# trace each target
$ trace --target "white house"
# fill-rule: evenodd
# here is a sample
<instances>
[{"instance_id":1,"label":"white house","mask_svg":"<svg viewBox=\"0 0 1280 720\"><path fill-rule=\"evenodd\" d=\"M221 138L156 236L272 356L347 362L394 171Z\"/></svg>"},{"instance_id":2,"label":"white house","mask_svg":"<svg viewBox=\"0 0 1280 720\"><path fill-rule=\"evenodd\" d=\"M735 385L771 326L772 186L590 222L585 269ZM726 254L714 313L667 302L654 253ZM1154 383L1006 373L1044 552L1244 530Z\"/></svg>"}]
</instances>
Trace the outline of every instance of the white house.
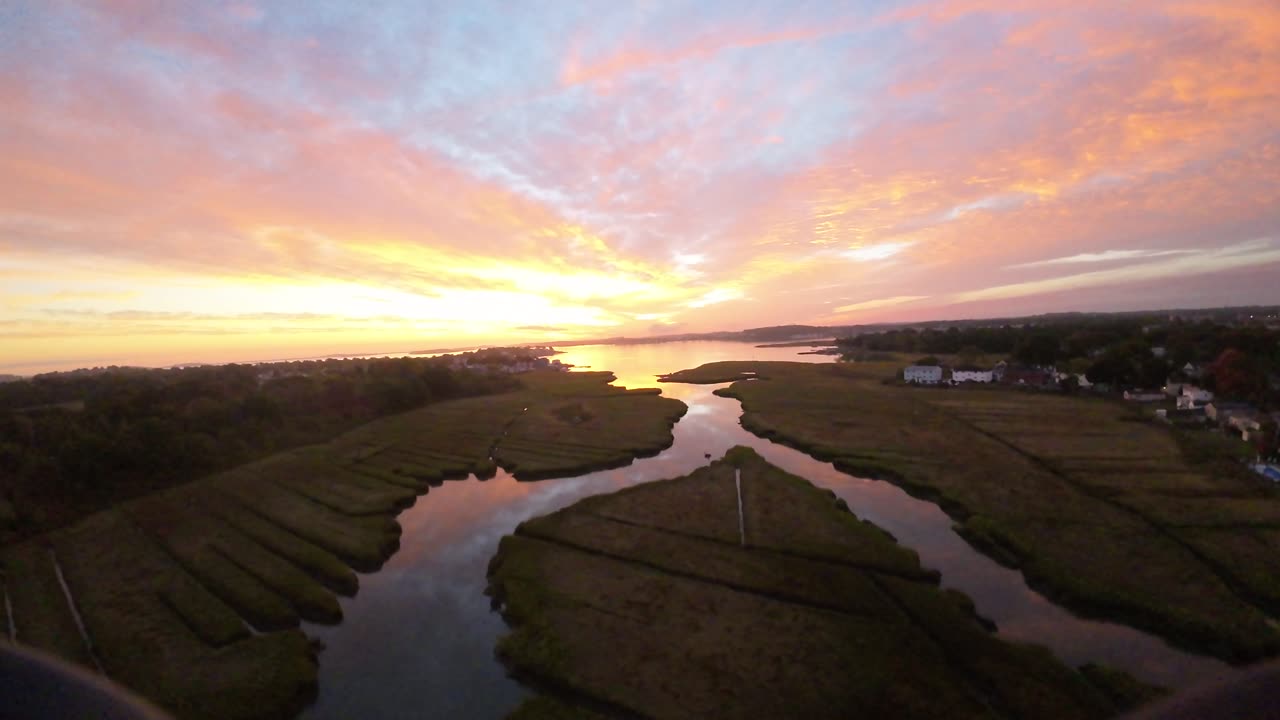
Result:
<instances>
[{"instance_id":1,"label":"white house","mask_svg":"<svg viewBox=\"0 0 1280 720\"><path fill-rule=\"evenodd\" d=\"M1007 371L1008 365L1006 361L1002 360L995 364L992 370L992 377L995 382L1001 382L1006 371Z\"/></svg>"},{"instance_id":2,"label":"white house","mask_svg":"<svg viewBox=\"0 0 1280 720\"><path fill-rule=\"evenodd\" d=\"M1256 433L1260 433L1264 416L1260 414L1246 411L1229 417L1227 421L1228 426L1240 431L1243 440L1247 442L1254 438Z\"/></svg>"},{"instance_id":3,"label":"white house","mask_svg":"<svg viewBox=\"0 0 1280 720\"><path fill-rule=\"evenodd\" d=\"M527 372L533 370L535 367L535 363L528 361L514 361L501 366L503 371L509 374L514 374Z\"/></svg>"},{"instance_id":4,"label":"white house","mask_svg":"<svg viewBox=\"0 0 1280 720\"><path fill-rule=\"evenodd\" d=\"M1158 402L1165 399L1164 394L1159 392L1145 391L1136 390L1138 391L1125 391L1122 396L1125 400L1137 402Z\"/></svg>"},{"instance_id":5,"label":"white house","mask_svg":"<svg viewBox=\"0 0 1280 720\"><path fill-rule=\"evenodd\" d=\"M1214 395L1211 391L1205 390L1193 385L1188 384L1182 386L1181 393L1177 399L1177 405L1178 409L1193 409L1204 405L1213 401Z\"/></svg>"},{"instance_id":6,"label":"white house","mask_svg":"<svg viewBox=\"0 0 1280 720\"><path fill-rule=\"evenodd\" d=\"M962 370L952 369L952 382L957 383L967 382L990 383L993 381L993 374L991 370Z\"/></svg>"},{"instance_id":7,"label":"white house","mask_svg":"<svg viewBox=\"0 0 1280 720\"><path fill-rule=\"evenodd\" d=\"M1156 358L1164 358L1166 355L1166 348L1161 346L1155 346L1151 348L1152 355Z\"/></svg>"},{"instance_id":8,"label":"white house","mask_svg":"<svg viewBox=\"0 0 1280 720\"><path fill-rule=\"evenodd\" d=\"M942 378L942 368L939 366L918 366L915 365L907 367L904 371L904 379L907 383L928 384L938 384Z\"/></svg>"}]
</instances>

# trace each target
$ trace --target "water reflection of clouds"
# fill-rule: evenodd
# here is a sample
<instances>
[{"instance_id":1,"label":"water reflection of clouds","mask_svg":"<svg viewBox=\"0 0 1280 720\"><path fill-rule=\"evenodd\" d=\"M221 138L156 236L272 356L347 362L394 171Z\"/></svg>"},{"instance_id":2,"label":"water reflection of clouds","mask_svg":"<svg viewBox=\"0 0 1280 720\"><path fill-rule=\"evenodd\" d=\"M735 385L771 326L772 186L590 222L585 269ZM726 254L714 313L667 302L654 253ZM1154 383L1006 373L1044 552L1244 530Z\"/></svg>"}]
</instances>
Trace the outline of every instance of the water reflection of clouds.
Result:
<instances>
[{"instance_id":1,"label":"water reflection of clouds","mask_svg":"<svg viewBox=\"0 0 1280 720\"><path fill-rule=\"evenodd\" d=\"M978 552L954 532L952 521L938 505L912 497L899 487L884 481L853 478L794 449L750 435L735 422L726 426L737 442L751 445L773 464L836 492L857 515L891 532L900 543L917 551L924 566L942 571L942 585L963 591L974 600L978 613L996 622L1003 638L1046 645L1070 665L1101 662L1125 669L1148 681L1176 688L1230 671L1226 665L1214 659L1194 655L1175 649L1156 637L1123 625L1079 618L1028 587L1021 573L1004 567ZM728 403L738 410L737 401L711 396L706 401L711 407Z\"/></svg>"},{"instance_id":2,"label":"water reflection of clouds","mask_svg":"<svg viewBox=\"0 0 1280 720\"><path fill-rule=\"evenodd\" d=\"M997 622L1004 638L1046 644L1070 664L1102 660L1152 681L1176 687L1226 670L1221 662L1176 651L1158 639L1124 626L1077 618L1029 588L1021 575L976 552L952 530L952 521L935 504L915 499L891 483L850 477L795 450L749 434L739 424L741 410L737 401L713 396L714 385L657 384L654 375L727 359L788 359L822 363L823 356L797 356L794 348L754 348L738 343L671 343L652 346L589 346L569 349L562 361L611 369L627 387L656 387L690 405L689 413L674 427L675 443L668 450L625 467L564 479L520 483L502 470L491 480L446 481L401 514L402 547L381 572L361 576L361 590L354 600L341 600L347 618L336 628L305 628L328 644L320 660L320 698L306 718L417 717L428 707L433 716L501 716L515 706L528 692L510 679L492 654L496 641L507 630L483 594L487 566L502 536L526 519L568 506L581 498L640 483L684 474L740 443L751 446L776 465L835 491L858 515L882 527L920 554L922 565L942 570L943 584L972 596L980 614Z\"/></svg>"}]
</instances>

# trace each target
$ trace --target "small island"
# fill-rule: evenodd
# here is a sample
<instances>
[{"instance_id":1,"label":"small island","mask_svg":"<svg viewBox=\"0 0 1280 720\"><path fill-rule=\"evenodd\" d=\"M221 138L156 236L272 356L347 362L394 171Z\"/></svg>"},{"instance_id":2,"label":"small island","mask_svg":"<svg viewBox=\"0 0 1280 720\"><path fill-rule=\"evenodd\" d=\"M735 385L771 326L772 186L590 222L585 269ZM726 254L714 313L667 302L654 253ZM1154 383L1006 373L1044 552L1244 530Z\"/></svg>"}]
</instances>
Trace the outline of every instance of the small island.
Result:
<instances>
[{"instance_id":1,"label":"small island","mask_svg":"<svg viewBox=\"0 0 1280 720\"><path fill-rule=\"evenodd\" d=\"M1154 692L1120 673L1093 668L1072 671L1042 648L1006 643L993 636L963 594L938 588L938 575L921 567L914 552L897 544L886 532L854 516L834 495L772 466L748 448L738 447L717 461L686 476L585 499L563 510L525 522L502 541L490 567L490 593L513 630L499 642L498 654L517 676L544 692L517 709L513 717L806 717L943 717L1096 718L1110 715Z\"/></svg>"}]
</instances>

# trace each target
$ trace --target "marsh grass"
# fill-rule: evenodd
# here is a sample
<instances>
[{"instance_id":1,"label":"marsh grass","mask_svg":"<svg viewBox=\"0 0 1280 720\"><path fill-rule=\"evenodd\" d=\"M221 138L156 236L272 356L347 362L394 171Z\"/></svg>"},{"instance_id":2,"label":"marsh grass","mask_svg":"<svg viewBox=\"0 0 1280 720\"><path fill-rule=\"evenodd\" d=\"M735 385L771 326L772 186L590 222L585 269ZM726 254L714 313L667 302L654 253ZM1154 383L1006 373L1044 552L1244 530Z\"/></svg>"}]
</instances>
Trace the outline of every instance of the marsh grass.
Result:
<instances>
[{"instance_id":1,"label":"marsh grass","mask_svg":"<svg viewBox=\"0 0 1280 720\"><path fill-rule=\"evenodd\" d=\"M1280 652L1280 635L1261 610L1280 610L1280 555L1275 554L1280 506L1275 490L1238 472L1219 472L1231 460L1212 450L1212 440L1191 445L1167 427L1139 420L1130 407L1104 400L986 388L946 389L895 387L880 382L895 370L890 364L858 363L831 365L732 362L713 364L671 375L671 381L714 382L755 373L716 393L742 400L742 425L751 432L796 447L849 473L894 481L914 495L937 502L958 521L961 534L1000 561L1021 568L1034 586L1081 612L1127 621L1158 633L1183 646L1235 661L1248 661Z\"/></svg>"},{"instance_id":2,"label":"marsh grass","mask_svg":"<svg viewBox=\"0 0 1280 720\"><path fill-rule=\"evenodd\" d=\"M656 394L611 387L609 373L570 374L547 372L522 375L523 388L501 395L444 402L371 422L323 444L297 448L92 514L72 527L0 551L0 564L21 642L49 650L81 665L94 666L56 577L48 547L54 546L89 636L107 674L185 718L274 718L294 715L315 691L316 663L313 649L297 627L301 621L337 623L343 614L335 594L354 595L359 587L355 571L375 572L399 546L401 529L394 516L430 488L450 478L491 477L504 457L524 476L557 476L623 463L671 444L671 427L686 407Z\"/></svg>"},{"instance_id":3,"label":"marsh grass","mask_svg":"<svg viewBox=\"0 0 1280 720\"><path fill-rule=\"evenodd\" d=\"M13 612L13 617L18 641L54 654L68 661L84 665L91 665L90 657L56 575L55 567L47 544L36 541L28 541L5 549L0 554L0 565L5 577L5 586ZM7 621L4 630L7 635L9 628Z\"/></svg>"},{"instance_id":4,"label":"marsh grass","mask_svg":"<svg viewBox=\"0 0 1280 720\"><path fill-rule=\"evenodd\" d=\"M723 460L685 476L588 498L566 509L524 522L502 542L490 566L490 588L513 631L499 641L498 654L517 673L552 695L521 709L599 707L621 709L616 714L655 717L918 717L1097 718L1116 711L1106 695L1042 648L1009 644L994 638L977 619L967 598L937 589L936 576L922 569L914 553L897 545L886 533L857 519L828 493L771 466L748 448L736 448ZM748 517L746 547L738 543L734 469L741 469Z\"/></svg>"}]
</instances>

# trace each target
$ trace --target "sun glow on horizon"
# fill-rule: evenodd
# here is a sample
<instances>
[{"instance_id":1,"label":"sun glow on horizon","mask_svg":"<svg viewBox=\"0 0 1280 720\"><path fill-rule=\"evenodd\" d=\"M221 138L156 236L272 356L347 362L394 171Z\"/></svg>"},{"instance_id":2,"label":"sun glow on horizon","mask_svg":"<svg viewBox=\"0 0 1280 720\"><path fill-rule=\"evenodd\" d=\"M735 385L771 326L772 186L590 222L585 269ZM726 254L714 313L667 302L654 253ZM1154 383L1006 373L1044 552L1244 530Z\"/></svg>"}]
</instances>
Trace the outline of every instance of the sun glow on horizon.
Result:
<instances>
[{"instance_id":1,"label":"sun glow on horizon","mask_svg":"<svg viewBox=\"0 0 1280 720\"><path fill-rule=\"evenodd\" d=\"M657 3L638 13L621 4L585 17L568 5L513 7L488 0L424 13L394 0L368 11L322 10L306 2L187 7L85 2L20 3L0 44L0 371L120 362L159 363L504 342L738 329L749 326L1018 315L1046 311L1275 302L1280 240L1280 12L1265 0L1219 0L1189 4L1067 4L1054 0L863 7Z\"/></svg>"}]
</instances>

